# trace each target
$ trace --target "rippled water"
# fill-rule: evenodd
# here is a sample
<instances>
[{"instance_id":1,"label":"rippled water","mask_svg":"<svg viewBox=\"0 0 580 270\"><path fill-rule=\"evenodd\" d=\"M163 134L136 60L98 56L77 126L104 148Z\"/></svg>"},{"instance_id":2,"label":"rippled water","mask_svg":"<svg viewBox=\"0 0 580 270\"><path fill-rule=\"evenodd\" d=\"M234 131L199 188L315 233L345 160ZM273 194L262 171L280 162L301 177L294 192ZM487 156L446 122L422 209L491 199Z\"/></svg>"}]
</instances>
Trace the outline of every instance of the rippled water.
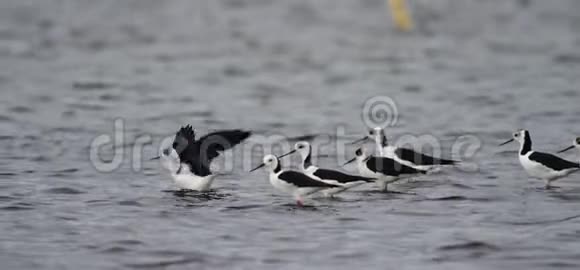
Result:
<instances>
[{"instance_id":1,"label":"rippled water","mask_svg":"<svg viewBox=\"0 0 580 270\"><path fill-rule=\"evenodd\" d=\"M573 0L540 1L470 0L411 1L418 25L414 33L404 34L393 31L383 0L268 1L264 0L192 1L181 0L161 1L31 1L7 0L0 2L0 264L6 269L233 268L240 269L342 269L363 268L436 269L576 269L580 268L580 174L560 181L558 189L544 191L540 181L528 180L514 156L516 146L496 147L516 128L529 128L537 150L554 151L570 144L580 122L580 3ZM475 155L464 158L478 167L477 173L452 169L393 186L400 193L376 194L371 186L341 195L338 200L312 199L306 209L296 208L288 197L274 192L267 182L265 171L248 174L238 158L234 169L219 178L210 194L176 194L169 178L156 163L145 160L156 153L160 140L170 135L182 124L192 124L201 133L220 128L243 128L255 131L254 143L274 134L295 138L307 134L317 140L357 138L364 129L360 113L366 99L385 95L395 100L400 116L396 125L388 130L391 140L404 135L432 135L442 140L446 154L457 137L470 134L483 143ZM104 159L111 159L115 148L127 152L121 167L109 173L99 172L89 160L90 144L97 136L113 134L114 119L123 119L125 136L121 145L102 148ZM154 143L144 148L142 169L134 170L131 150L143 135L151 135ZM345 158L328 145L316 163L332 168ZM261 154L255 152L251 164L257 164ZM573 151L567 158L579 159Z\"/></svg>"}]
</instances>

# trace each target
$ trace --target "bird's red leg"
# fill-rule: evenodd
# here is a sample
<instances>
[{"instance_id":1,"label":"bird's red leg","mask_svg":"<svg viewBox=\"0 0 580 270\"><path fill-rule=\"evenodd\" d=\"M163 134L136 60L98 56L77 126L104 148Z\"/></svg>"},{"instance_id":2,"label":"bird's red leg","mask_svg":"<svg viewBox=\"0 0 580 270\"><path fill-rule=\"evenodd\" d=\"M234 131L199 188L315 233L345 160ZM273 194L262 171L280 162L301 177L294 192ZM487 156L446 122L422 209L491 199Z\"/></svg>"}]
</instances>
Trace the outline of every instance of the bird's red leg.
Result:
<instances>
[{"instance_id":1,"label":"bird's red leg","mask_svg":"<svg viewBox=\"0 0 580 270\"><path fill-rule=\"evenodd\" d=\"M304 205L302 200L300 199L299 198L296 202L299 207L303 207Z\"/></svg>"}]
</instances>

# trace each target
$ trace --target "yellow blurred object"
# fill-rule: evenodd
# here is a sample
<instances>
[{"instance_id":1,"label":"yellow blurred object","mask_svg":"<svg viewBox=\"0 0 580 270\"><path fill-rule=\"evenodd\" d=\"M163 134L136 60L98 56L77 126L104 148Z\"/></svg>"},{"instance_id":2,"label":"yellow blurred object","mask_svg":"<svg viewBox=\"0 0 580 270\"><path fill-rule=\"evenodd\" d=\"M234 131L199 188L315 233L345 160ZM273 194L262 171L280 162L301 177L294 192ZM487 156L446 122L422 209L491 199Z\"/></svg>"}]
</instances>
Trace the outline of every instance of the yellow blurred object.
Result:
<instances>
[{"instance_id":1,"label":"yellow blurred object","mask_svg":"<svg viewBox=\"0 0 580 270\"><path fill-rule=\"evenodd\" d=\"M409 11L406 4L406 0L387 0L393 21L397 29L401 31L408 31L412 30L413 26L413 21Z\"/></svg>"}]
</instances>

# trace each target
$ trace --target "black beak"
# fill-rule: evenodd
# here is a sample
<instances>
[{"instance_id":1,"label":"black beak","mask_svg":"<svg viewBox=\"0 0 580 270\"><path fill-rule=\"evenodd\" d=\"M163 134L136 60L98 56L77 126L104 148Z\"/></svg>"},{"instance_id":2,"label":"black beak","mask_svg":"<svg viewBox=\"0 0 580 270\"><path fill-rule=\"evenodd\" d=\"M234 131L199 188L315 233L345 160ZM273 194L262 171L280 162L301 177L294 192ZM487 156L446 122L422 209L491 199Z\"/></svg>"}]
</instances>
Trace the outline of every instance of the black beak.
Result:
<instances>
[{"instance_id":1,"label":"black beak","mask_svg":"<svg viewBox=\"0 0 580 270\"><path fill-rule=\"evenodd\" d=\"M265 166L265 164L263 163L261 164L255 168L249 171L252 172L256 170Z\"/></svg>"},{"instance_id":2,"label":"black beak","mask_svg":"<svg viewBox=\"0 0 580 270\"><path fill-rule=\"evenodd\" d=\"M571 146L567 148L557 152L558 153L562 153L570 150L574 148L576 146Z\"/></svg>"},{"instance_id":3,"label":"black beak","mask_svg":"<svg viewBox=\"0 0 580 270\"><path fill-rule=\"evenodd\" d=\"M165 148L162 152L164 156L168 156L170 152L170 150L168 147L166 150ZM160 159L160 156L157 156L150 159L151 160L155 160Z\"/></svg>"},{"instance_id":4,"label":"black beak","mask_svg":"<svg viewBox=\"0 0 580 270\"><path fill-rule=\"evenodd\" d=\"M289 152L278 157L279 158L281 158L292 154L296 152L296 150L293 150Z\"/></svg>"},{"instance_id":5,"label":"black beak","mask_svg":"<svg viewBox=\"0 0 580 270\"><path fill-rule=\"evenodd\" d=\"M369 138L365 136L366 137L357 140L350 143L348 144L356 144L362 142L363 142L369 139Z\"/></svg>"},{"instance_id":6,"label":"black beak","mask_svg":"<svg viewBox=\"0 0 580 270\"><path fill-rule=\"evenodd\" d=\"M506 145L507 144L515 140L513 138L499 145L500 146Z\"/></svg>"},{"instance_id":7,"label":"black beak","mask_svg":"<svg viewBox=\"0 0 580 270\"><path fill-rule=\"evenodd\" d=\"M342 165L343 166L344 166L355 161L356 159L356 157L355 157L351 159Z\"/></svg>"}]
</instances>

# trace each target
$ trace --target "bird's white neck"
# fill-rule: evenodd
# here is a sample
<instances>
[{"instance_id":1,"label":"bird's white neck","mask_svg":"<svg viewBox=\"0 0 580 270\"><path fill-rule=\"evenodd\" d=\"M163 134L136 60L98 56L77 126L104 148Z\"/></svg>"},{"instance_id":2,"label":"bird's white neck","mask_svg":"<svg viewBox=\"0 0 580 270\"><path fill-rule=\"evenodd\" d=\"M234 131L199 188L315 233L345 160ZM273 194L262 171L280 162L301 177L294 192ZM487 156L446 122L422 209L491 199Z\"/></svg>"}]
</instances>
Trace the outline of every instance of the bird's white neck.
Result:
<instances>
[{"instance_id":1,"label":"bird's white neck","mask_svg":"<svg viewBox=\"0 0 580 270\"><path fill-rule=\"evenodd\" d=\"M378 134L374 136L375 143L376 149L376 151L377 155L382 156L384 155L383 146L383 142L380 134Z\"/></svg>"},{"instance_id":2,"label":"bird's white neck","mask_svg":"<svg viewBox=\"0 0 580 270\"><path fill-rule=\"evenodd\" d=\"M173 174L177 173L177 172L180 168L180 162L178 156L176 159L174 156L170 155L165 155L167 156L162 155L160 159L161 159L161 163L164 168L165 168Z\"/></svg>"},{"instance_id":3,"label":"bird's white neck","mask_svg":"<svg viewBox=\"0 0 580 270\"><path fill-rule=\"evenodd\" d=\"M362 165L360 164L364 164L368 157L366 156L357 156L356 159L357 164Z\"/></svg>"},{"instance_id":4,"label":"bird's white neck","mask_svg":"<svg viewBox=\"0 0 580 270\"><path fill-rule=\"evenodd\" d=\"M300 153L301 158L302 162L302 167L303 171L305 171L310 167L314 165L312 165L311 156L311 150L307 150L309 151L304 151Z\"/></svg>"},{"instance_id":5,"label":"bird's white neck","mask_svg":"<svg viewBox=\"0 0 580 270\"><path fill-rule=\"evenodd\" d=\"M271 174L277 174L281 172L282 171L280 161L276 159L273 163L269 165L269 170Z\"/></svg>"}]
</instances>

